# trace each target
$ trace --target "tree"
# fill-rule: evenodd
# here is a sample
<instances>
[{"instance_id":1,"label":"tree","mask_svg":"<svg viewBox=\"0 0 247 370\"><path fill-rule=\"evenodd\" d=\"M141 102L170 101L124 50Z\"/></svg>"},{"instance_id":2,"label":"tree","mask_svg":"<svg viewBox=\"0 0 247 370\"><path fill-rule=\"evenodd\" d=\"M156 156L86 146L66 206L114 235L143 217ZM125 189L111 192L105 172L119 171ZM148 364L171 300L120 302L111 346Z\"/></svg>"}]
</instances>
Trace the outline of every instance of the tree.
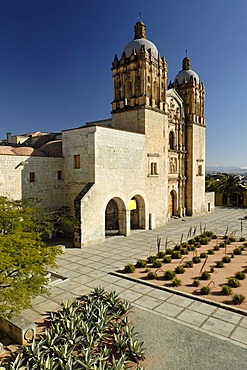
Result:
<instances>
[{"instance_id":1,"label":"tree","mask_svg":"<svg viewBox=\"0 0 247 370\"><path fill-rule=\"evenodd\" d=\"M37 210L28 204L21 201L13 201L4 197L0 197L0 316L7 318L20 313L24 309L30 307L32 298L41 293L47 292L48 286L47 269L55 266L55 260L57 255L61 253L60 247L49 247L42 241L41 236L44 231L48 232L52 227L49 217L46 221L44 214L40 218Z\"/></svg>"},{"instance_id":2,"label":"tree","mask_svg":"<svg viewBox=\"0 0 247 370\"><path fill-rule=\"evenodd\" d=\"M233 174L226 174L220 181L219 186L219 190L221 194L225 194L229 196L230 198L230 204L232 204L232 201L233 195L240 194L242 193L241 184L239 177Z\"/></svg>"}]
</instances>

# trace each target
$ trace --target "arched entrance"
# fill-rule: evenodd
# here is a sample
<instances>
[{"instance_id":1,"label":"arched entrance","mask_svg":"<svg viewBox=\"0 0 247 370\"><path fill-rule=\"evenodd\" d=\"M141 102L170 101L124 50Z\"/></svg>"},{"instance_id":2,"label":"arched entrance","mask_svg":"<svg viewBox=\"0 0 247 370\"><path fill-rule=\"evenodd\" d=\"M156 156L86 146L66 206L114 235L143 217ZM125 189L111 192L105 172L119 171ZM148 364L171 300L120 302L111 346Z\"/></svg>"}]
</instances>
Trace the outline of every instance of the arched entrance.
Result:
<instances>
[{"instance_id":1,"label":"arched entrance","mask_svg":"<svg viewBox=\"0 0 247 370\"><path fill-rule=\"evenodd\" d=\"M169 198L169 210L170 216L175 216L176 214L176 202L177 198L176 193L173 189L170 193Z\"/></svg>"},{"instance_id":2,"label":"arched entrance","mask_svg":"<svg viewBox=\"0 0 247 370\"><path fill-rule=\"evenodd\" d=\"M126 230L126 211L124 203L120 198L112 198L108 203L105 210L105 234L109 236L112 235L118 235L125 234Z\"/></svg>"},{"instance_id":3,"label":"arched entrance","mask_svg":"<svg viewBox=\"0 0 247 370\"><path fill-rule=\"evenodd\" d=\"M139 195L135 195L131 200L128 207L130 211L130 227L132 230L135 229L145 229L145 203L143 198Z\"/></svg>"}]
</instances>

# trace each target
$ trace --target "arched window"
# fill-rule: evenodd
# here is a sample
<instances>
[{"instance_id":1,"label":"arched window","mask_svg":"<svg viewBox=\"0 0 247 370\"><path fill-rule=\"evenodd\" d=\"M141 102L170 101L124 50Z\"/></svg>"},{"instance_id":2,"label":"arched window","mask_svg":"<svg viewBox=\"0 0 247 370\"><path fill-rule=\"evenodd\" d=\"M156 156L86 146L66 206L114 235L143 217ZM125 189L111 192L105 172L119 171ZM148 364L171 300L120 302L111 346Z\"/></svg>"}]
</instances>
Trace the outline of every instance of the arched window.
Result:
<instances>
[{"instance_id":1,"label":"arched window","mask_svg":"<svg viewBox=\"0 0 247 370\"><path fill-rule=\"evenodd\" d=\"M130 80L126 81L126 98L129 99L131 98L132 94L132 84Z\"/></svg>"},{"instance_id":2,"label":"arched window","mask_svg":"<svg viewBox=\"0 0 247 370\"><path fill-rule=\"evenodd\" d=\"M170 150L174 150L175 148L175 139L174 132L172 131L170 131L169 136L169 142Z\"/></svg>"}]
</instances>

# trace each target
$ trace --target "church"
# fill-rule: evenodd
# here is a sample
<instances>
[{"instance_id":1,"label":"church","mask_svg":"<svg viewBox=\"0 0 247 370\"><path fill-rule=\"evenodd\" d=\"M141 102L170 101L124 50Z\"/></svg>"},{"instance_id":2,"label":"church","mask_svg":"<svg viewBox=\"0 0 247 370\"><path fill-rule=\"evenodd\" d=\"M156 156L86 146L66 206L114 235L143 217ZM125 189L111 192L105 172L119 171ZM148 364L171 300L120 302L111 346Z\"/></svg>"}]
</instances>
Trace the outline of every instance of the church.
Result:
<instances>
[{"instance_id":1,"label":"church","mask_svg":"<svg viewBox=\"0 0 247 370\"><path fill-rule=\"evenodd\" d=\"M0 194L14 199L31 198L40 202L45 209L50 211L66 206L76 215L80 225L75 232L75 245L81 247L103 241L107 235L129 235L133 229L153 229L167 223L171 217L182 217L202 214L213 210L214 204L212 193L205 194L205 137L206 126L204 112L205 89L196 72L192 71L190 58L186 56L182 62L182 68L171 83L167 84L168 67L165 58L160 56L158 49L154 43L147 39L145 23L138 21L134 27L134 39L126 44L120 58L116 55L112 63L113 90L112 115L109 119L87 123L80 127L64 130L60 133L46 133L40 132L13 136L9 133L0 146Z\"/></svg>"}]
</instances>

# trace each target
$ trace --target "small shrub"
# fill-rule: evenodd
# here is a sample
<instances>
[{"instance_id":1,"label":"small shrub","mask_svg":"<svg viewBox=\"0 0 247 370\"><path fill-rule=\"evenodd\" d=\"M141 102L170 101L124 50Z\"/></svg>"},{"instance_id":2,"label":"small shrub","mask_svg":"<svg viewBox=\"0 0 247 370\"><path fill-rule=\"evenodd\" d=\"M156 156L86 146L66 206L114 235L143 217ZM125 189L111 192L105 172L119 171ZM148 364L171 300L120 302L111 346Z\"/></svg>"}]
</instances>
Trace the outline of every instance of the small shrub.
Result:
<instances>
[{"instance_id":1,"label":"small shrub","mask_svg":"<svg viewBox=\"0 0 247 370\"><path fill-rule=\"evenodd\" d=\"M195 241L195 239L189 239L188 242L188 244L193 245Z\"/></svg>"},{"instance_id":2,"label":"small shrub","mask_svg":"<svg viewBox=\"0 0 247 370\"><path fill-rule=\"evenodd\" d=\"M201 243L199 242L195 242L195 248L200 248L201 247Z\"/></svg>"},{"instance_id":3,"label":"small shrub","mask_svg":"<svg viewBox=\"0 0 247 370\"><path fill-rule=\"evenodd\" d=\"M219 251L220 248L219 245L215 245L217 246L214 246L213 250L214 248L214 251Z\"/></svg>"},{"instance_id":4,"label":"small shrub","mask_svg":"<svg viewBox=\"0 0 247 370\"><path fill-rule=\"evenodd\" d=\"M214 267L211 267L210 270L211 273L214 273L215 270Z\"/></svg>"},{"instance_id":5,"label":"small shrub","mask_svg":"<svg viewBox=\"0 0 247 370\"><path fill-rule=\"evenodd\" d=\"M211 249L207 250L208 255L213 255L214 253L214 249Z\"/></svg>"},{"instance_id":6,"label":"small shrub","mask_svg":"<svg viewBox=\"0 0 247 370\"><path fill-rule=\"evenodd\" d=\"M149 271L147 275L147 279L153 280L157 278L157 273L153 271Z\"/></svg>"},{"instance_id":7,"label":"small shrub","mask_svg":"<svg viewBox=\"0 0 247 370\"><path fill-rule=\"evenodd\" d=\"M129 273L133 273L135 270L135 266L132 264L127 264L126 266L125 264L124 271L124 272Z\"/></svg>"},{"instance_id":8,"label":"small shrub","mask_svg":"<svg viewBox=\"0 0 247 370\"><path fill-rule=\"evenodd\" d=\"M194 239L196 242L200 242L201 236L197 235L197 237L196 235Z\"/></svg>"},{"instance_id":9,"label":"small shrub","mask_svg":"<svg viewBox=\"0 0 247 370\"><path fill-rule=\"evenodd\" d=\"M169 256L165 256L163 260L163 263L171 263L171 257Z\"/></svg>"},{"instance_id":10,"label":"small shrub","mask_svg":"<svg viewBox=\"0 0 247 370\"><path fill-rule=\"evenodd\" d=\"M201 275L201 279L204 280L209 280L211 278L211 274L207 271L203 271Z\"/></svg>"},{"instance_id":11,"label":"small shrub","mask_svg":"<svg viewBox=\"0 0 247 370\"><path fill-rule=\"evenodd\" d=\"M215 234L213 234L212 237L212 239L217 239L217 235Z\"/></svg>"},{"instance_id":12,"label":"small shrub","mask_svg":"<svg viewBox=\"0 0 247 370\"><path fill-rule=\"evenodd\" d=\"M175 269L175 273L179 274L183 274L185 272L185 268L182 266L177 266Z\"/></svg>"},{"instance_id":13,"label":"small shrub","mask_svg":"<svg viewBox=\"0 0 247 370\"><path fill-rule=\"evenodd\" d=\"M159 259L163 258L165 258L163 257L167 254L163 251L159 251L157 254L157 258L161 258Z\"/></svg>"},{"instance_id":14,"label":"small shrub","mask_svg":"<svg viewBox=\"0 0 247 370\"><path fill-rule=\"evenodd\" d=\"M240 237L239 240L240 242L244 242L245 241L245 237Z\"/></svg>"},{"instance_id":15,"label":"small shrub","mask_svg":"<svg viewBox=\"0 0 247 370\"><path fill-rule=\"evenodd\" d=\"M230 263L231 262L231 258L229 256L225 256L222 258L222 262L225 263Z\"/></svg>"},{"instance_id":16,"label":"small shrub","mask_svg":"<svg viewBox=\"0 0 247 370\"><path fill-rule=\"evenodd\" d=\"M208 255L204 252L203 252L201 253L200 254L200 258L206 258L207 256Z\"/></svg>"},{"instance_id":17,"label":"small shrub","mask_svg":"<svg viewBox=\"0 0 247 370\"><path fill-rule=\"evenodd\" d=\"M204 231L203 236L211 238L213 236L213 232L211 231L206 231L208 230Z\"/></svg>"},{"instance_id":18,"label":"small shrub","mask_svg":"<svg viewBox=\"0 0 247 370\"><path fill-rule=\"evenodd\" d=\"M193 267L193 261L189 260L190 261L186 261L184 264L184 266L189 268Z\"/></svg>"},{"instance_id":19,"label":"small shrub","mask_svg":"<svg viewBox=\"0 0 247 370\"><path fill-rule=\"evenodd\" d=\"M147 262L145 261L147 260L138 260L135 265L136 268L142 268L146 267Z\"/></svg>"},{"instance_id":20,"label":"small shrub","mask_svg":"<svg viewBox=\"0 0 247 370\"><path fill-rule=\"evenodd\" d=\"M194 246L196 245L190 245L187 247L188 251L194 251L196 247Z\"/></svg>"},{"instance_id":21,"label":"small shrub","mask_svg":"<svg viewBox=\"0 0 247 370\"><path fill-rule=\"evenodd\" d=\"M166 255L171 255L173 251L173 249L169 248L166 250Z\"/></svg>"},{"instance_id":22,"label":"small shrub","mask_svg":"<svg viewBox=\"0 0 247 370\"><path fill-rule=\"evenodd\" d=\"M243 280L247 277L246 276L245 272L241 271L235 273L235 278L237 278L239 280Z\"/></svg>"},{"instance_id":23,"label":"small shrub","mask_svg":"<svg viewBox=\"0 0 247 370\"><path fill-rule=\"evenodd\" d=\"M174 259L180 259L181 257L181 252L179 251L173 251L171 255L171 258Z\"/></svg>"},{"instance_id":24,"label":"small shrub","mask_svg":"<svg viewBox=\"0 0 247 370\"><path fill-rule=\"evenodd\" d=\"M208 295L210 292L210 287L208 286L203 286L200 290L200 292L204 295Z\"/></svg>"},{"instance_id":25,"label":"small shrub","mask_svg":"<svg viewBox=\"0 0 247 370\"><path fill-rule=\"evenodd\" d=\"M228 280L228 285L233 288L239 287L241 286L240 282L237 278L233 277L230 277Z\"/></svg>"},{"instance_id":26,"label":"small shrub","mask_svg":"<svg viewBox=\"0 0 247 370\"><path fill-rule=\"evenodd\" d=\"M215 267L219 268L223 268L224 266L224 262L222 261L217 261Z\"/></svg>"},{"instance_id":27,"label":"small shrub","mask_svg":"<svg viewBox=\"0 0 247 370\"><path fill-rule=\"evenodd\" d=\"M243 270L244 273L247 273L247 268L246 266Z\"/></svg>"},{"instance_id":28,"label":"small shrub","mask_svg":"<svg viewBox=\"0 0 247 370\"><path fill-rule=\"evenodd\" d=\"M242 254L242 250L239 248L235 248L233 251L234 255L241 255Z\"/></svg>"},{"instance_id":29,"label":"small shrub","mask_svg":"<svg viewBox=\"0 0 247 370\"><path fill-rule=\"evenodd\" d=\"M209 239L206 237L202 237L200 240L200 244L203 245L207 245L209 243Z\"/></svg>"},{"instance_id":30,"label":"small shrub","mask_svg":"<svg viewBox=\"0 0 247 370\"><path fill-rule=\"evenodd\" d=\"M236 241L236 238L232 236L231 236L228 238L231 243Z\"/></svg>"},{"instance_id":31,"label":"small shrub","mask_svg":"<svg viewBox=\"0 0 247 370\"><path fill-rule=\"evenodd\" d=\"M149 263L153 264L156 259L157 261L157 256L149 256L147 259L147 263Z\"/></svg>"},{"instance_id":32,"label":"small shrub","mask_svg":"<svg viewBox=\"0 0 247 370\"><path fill-rule=\"evenodd\" d=\"M194 256L192 259L193 263L200 263L201 261L200 257Z\"/></svg>"},{"instance_id":33,"label":"small shrub","mask_svg":"<svg viewBox=\"0 0 247 370\"><path fill-rule=\"evenodd\" d=\"M180 279L176 277L172 280L172 285L175 287L181 286L182 282L181 279Z\"/></svg>"},{"instance_id":34,"label":"small shrub","mask_svg":"<svg viewBox=\"0 0 247 370\"><path fill-rule=\"evenodd\" d=\"M164 280L172 280L175 276L175 272L171 270L168 270L164 272Z\"/></svg>"},{"instance_id":35,"label":"small shrub","mask_svg":"<svg viewBox=\"0 0 247 370\"><path fill-rule=\"evenodd\" d=\"M227 240L228 238L227 234L226 236L225 234L223 237L224 240Z\"/></svg>"},{"instance_id":36,"label":"small shrub","mask_svg":"<svg viewBox=\"0 0 247 370\"><path fill-rule=\"evenodd\" d=\"M182 242L182 247L184 248L188 248L189 244L188 242L184 242L183 244Z\"/></svg>"},{"instance_id":37,"label":"small shrub","mask_svg":"<svg viewBox=\"0 0 247 370\"><path fill-rule=\"evenodd\" d=\"M232 288L228 285L222 285L222 289L221 293L224 295L228 296L232 294Z\"/></svg>"},{"instance_id":38,"label":"small shrub","mask_svg":"<svg viewBox=\"0 0 247 370\"><path fill-rule=\"evenodd\" d=\"M175 245L174 249L172 250L177 251L181 251L182 247L179 245Z\"/></svg>"},{"instance_id":39,"label":"small shrub","mask_svg":"<svg viewBox=\"0 0 247 370\"><path fill-rule=\"evenodd\" d=\"M162 262L158 260L154 260L153 265L153 267L158 268L162 267Z\"/></svg>"},{"instance_id":40,"label":"small shrub","mask_svg":"<svg viewBox=\"0 0 247 370\"><path fill-rule=\"evenodd\" d=\"M229 238L226 240L226 244L229 245L231 244L231 242Z\"/></svg>"},{"instance_id":41,"label":"small shrub","mask_svg":"<svg viewBox=\"0 0 247 370\"><path fill-rule=\"evenodd\" d=\"M220 242L219 245L220 248L225 248L226 244L225 242Z\"/></svg>"},{"instance_id":42,"label":"small shrub","mask_svg":"<svg viewBox=\"0 0 247 370\"><path fill-rule=\"evenodd\" d=\"M193 286L195 287L199 287L200 283L201 282L197 279L193 280Z\"/></svg>"},{"instance_id":43,"label":"small shrub","mask_svg":"<svg viewBox=\"0 0 247 370\"><path fill-rule=\"evenodd\" d=\"M187 255L189 252L187 248L182 248L181 251L181 255Z\"/></svg>"},{"instance_id":44,"label":"small shrub","mask_svg":"<svg viewBox=\"0 0 247 370\"><path fill-rule=\"evenodd\" d=\"M233 303L239 305L245 300L245 296L242 294L235 294L234 296L233 294L232 301Z\"/></svg>"}]
</instances>

